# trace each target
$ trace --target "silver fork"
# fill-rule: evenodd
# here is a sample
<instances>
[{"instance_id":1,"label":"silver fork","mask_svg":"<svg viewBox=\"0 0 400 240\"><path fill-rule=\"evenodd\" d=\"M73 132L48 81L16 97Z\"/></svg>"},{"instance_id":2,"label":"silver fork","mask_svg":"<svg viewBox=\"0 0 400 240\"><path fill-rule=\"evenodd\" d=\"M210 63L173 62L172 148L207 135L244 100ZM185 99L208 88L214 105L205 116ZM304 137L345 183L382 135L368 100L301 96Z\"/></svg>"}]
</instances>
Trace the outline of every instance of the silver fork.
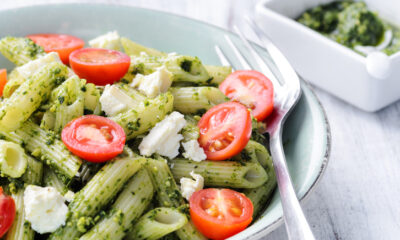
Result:
<instances>
[{"instance_id":1,"label":"silver fork","mask_svg":"<svg viewBox=\"0 0 400 240\"><path fill-rule=\"evenodd\" d=\"M298 101L301 94L300 81L296 73L283 55L272 43L263 31L257 25L254 21L247 17L246 20L252 30L257 36L270 55L282 77L280 81L273 73L270 68L247 40L239 29L235 26L234 28L248 50L254 58L260 70L272 81L274 88L274 110L269 119L267 130L270 136L270 148L276 174L279 191L280 193L286 227L289 239L296 240L311 240L315 239L307 221L303 213L292 184L288 170L282 144L282 134L283 124L291 111ZM229 36L225 34L225 39L240 63L240 69L255 69L243 55L233 42ZM234 66L220 47L216 44L215 49L222 64Z\"/></svg>"}]
</instances>

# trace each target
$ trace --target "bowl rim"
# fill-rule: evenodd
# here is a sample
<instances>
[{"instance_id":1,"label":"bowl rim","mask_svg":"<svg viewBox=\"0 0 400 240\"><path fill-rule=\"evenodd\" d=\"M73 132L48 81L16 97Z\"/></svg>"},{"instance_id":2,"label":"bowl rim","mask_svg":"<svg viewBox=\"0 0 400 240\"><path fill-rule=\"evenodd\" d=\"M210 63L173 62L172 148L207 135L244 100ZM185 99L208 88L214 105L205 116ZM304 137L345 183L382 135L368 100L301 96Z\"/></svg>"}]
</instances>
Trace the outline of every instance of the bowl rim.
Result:
<instances>
[{"instance_id":1,"label":"bowl rim","mask_svg":"<svg viewBox=\"0 0 400 240\"><path fill-rule=\"evenodd\" d=\"M340 51L357 61L365 61L366 57L358 53L354 50L339 43L310 28L306 26L301 24L293 19L268 7L268 3L277 0L261 0L256 4L255 9L263 14L273 15L278 18L285 23L295 27L301 31L304 32L312 37L321 41L325 44L334 48L338 51ZM388 56L391 60L399 58L400 60L400 50L395 53Z\"/></svg>"},{"instance_id":2,"label":"bowl rim","mask_svg":"<svg viewBox=\"0 0 400 240\"><path fill-rule=\"evenodd\" d=\"M97 2L83 2L78 0L74 0L66 2L43 2L40 0L32 4L25 4L22 6L17 6L7 7L0 9L0 13L4 11L41 7L48 5L56 6L57 5L94 5L117 6L124 6L150 12L156 12L159 14L170 15L178 18L182 18L190 22L200 23L227 33L232 34L237 37L239 36L232 31L205 21L161 10L158 10L135 6L134 4L123 1L124 2L108 2L104 0L100 0ZM310 195L315 189L318 184L321 180L327 168L331 154L332 142L331 130L328 118L325 110L321 102L310 84L305 80L300 77L303 87L310 91L310 96L312 96L317 104L323 118L324 129L326 136L326 147L325 151L318 174L306 192L299 199L300 203L307 201ZM283 215L284 214L264 228L256 232L250 234L247 238L259 238L268 234L274 230L283 223ZM261 45L251 40L248 41L267 52ZM256 8L260 6L269 0L263 0L256 5Z\"/></svg>"}]
</instances>

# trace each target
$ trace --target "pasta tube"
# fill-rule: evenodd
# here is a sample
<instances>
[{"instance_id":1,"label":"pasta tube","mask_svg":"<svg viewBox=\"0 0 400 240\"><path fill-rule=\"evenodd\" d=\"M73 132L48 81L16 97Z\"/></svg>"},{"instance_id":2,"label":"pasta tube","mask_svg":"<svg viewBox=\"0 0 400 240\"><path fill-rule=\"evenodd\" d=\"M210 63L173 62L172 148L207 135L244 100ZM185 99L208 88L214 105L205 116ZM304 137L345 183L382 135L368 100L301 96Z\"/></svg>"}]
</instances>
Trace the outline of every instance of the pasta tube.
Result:
<instances>
[{"instance_id":1,"label":"pasta tube","mask_svg":"<svg viewBox=\"0 0 400 240\"><path fill-rule=\"evenodd\" d=\"M121 192L107 215L102 219L89 231L80 238L80 240L89 240L106 239L121 240L132 226L134 221L136 221L143 213L153 197L154 189L152 184L148 185L151 180L146 170L143 169L134 175L131 180L129 180L122 192Z\"/></svg>"},{"instance_id":2,"label":"pasta tube","mask_svg":"<svg viewBox=\"0 0 400 240\"><path fill-rule=\"evenodd\" d=\"M268 175L268 181L262 185L258 187L251 189L245 189L244 194L252 201L254 209L253 218L257 217L265 206L274 190L276 186L276 177L273 165L272 159L269 154L267 150L264 146L257 142L250 140L249 142L243 151L246 151L248 155L251 159L251 161L256 161L260 163L266 171Z\"/></svg>"},{"instance_id":3,"label":"pasta tube","mask_svg":"<svg viewBox=\"0 0 400 240\"><path fill-rule=\"evenodd\" d=\"M119 114L110 118L119 124L124 128L126 134L127 140L132 139L132 138L144 133L154 126L158 122L162 120L166 115L172 111L173 105L173 98L172 94L168 92L160 95L154 99L142 102L136 109L131 109L125 112Z\"/></svg>"},{"instance_id":4,"label":"pasta tube","mask_svg":"<svg viewBox=\"0 0 400 240\"><path fill-rule=\"evenodd\" d=\"M145 165L151 177L152 181L157 193L156 195L158 203L163 207L174 207L176 208L182 206L185 202L173 178L173 176L168 166L164 160L158 160L148 159ZM195 227L192 222L188 222L181 228L176 231L177 236L182 240L195 240L206 239Z\"/></svg>"},{"instance_id":5,"label":"pasta tube","mask_svg":"<svg viewBox=\"0 0 400 240\"><path fill-rule=\"evenodd\" d=\"M27 167L27 160L28 156L25 154L24 150L20 145L10 142L4 140L0 140L0 172L3 174L13 178L18 178L22 176L25 172Z\"/></svg>"},{"instance_id":6,"label":"pasta tube","mask_svg":"<svg viewBox=\"0 0 400 240\"><path fill-rule=\"evenodd\" d=\"M66 240L78 238L88 230L87 228L93 220L94 215L102 210L104 206L108 204L117 194L123 187L126 182L139 170L142 164L142 158L126 157L122 156L110 161L87 183L84 188L77 193L72 201L69 205L69 211L71 214L67 221L66 225L58 229L50 235L49 240Z\"/></svg>"},{"instance_id":7,"label":"pasta tube","mask_svg":"<svg viewBox=\"0 0 400 240\"><path fill-rule=\"evenodd\" d=\"M13 224L7 233L4 239L7 240L33 240L35 233L31 228L29 222L25 220L24 197L24 187L16 191L12 196L15 202L16 208L16 215ZM29 184L40 185L42 180L43 167L42 163L28 156L28 166L27 170L22 177L23 183Z\"/></svg>"},{"instance_id":8,"label":"pasta tube","mask_svg":"<svg viewBox=\"0 0 400 240\"><path fill-rule=\"evenodd\" d=\"M44 186L53 187L59 192L63 195L68 191L67 185L62 181L52 169L46 166L44 169L43 178Z\"/></svg>"},{"instance_id":9,"label":"pasta tube","mask_svg":"<svg viewBox=\"0 0 400 240\"><path fill-rule=\"evenodd\" d=\"M212 107L221 103L225 102L230 100L217 88L213 87L177 87L169 89L174 97L174 109L182 113L187 114L200 114L205 112Z\"/></svg>"},{"instance_id":10,"label":"pasta tube","mask_svg":"<svg viewBox=\"0 0 400 240\"><path fill-rule=\"evenodd\" d=\"M42 121L41 126L49 127L51 128L47 130L53 130L57 133L61 132L64 126L73 119L82 116L84 112L85 98L85 94L82 90L85 85L85 82L81 80L76 76L72 76L55 89L52 91L50 101L52 106L45 113L46 117ZM48 117L53 116L53 119L49 119Z\"/></svg>"},{"instance_id":11,"label":"pasta tube","mask_svg":"<svg viewBox=\"0 0 400 240\"><path fill-rule=\"evenodd\" d=\"M123 47L126 54L130 56L140 56L143 52L150 56L163 56L167 54L152 48L146 47L130 40L130 39L123 37L121 39L121 43Z\"/></svg>"},{"instance_id":12,"label":"pasta tube","mask_svg":"<svg viewBox=\"0 0 400 240\"><path fill-rule=\"evenodd\" d=\"M28 62L37 58L37 57L45 55L45 53L42 47L36 44L28 38L9 37L5 37L0 40L0 52L9 60L18 66L22 65Z\"/></svg>"},{"instance_id":13,"label":"pasta tube","mask_svg":"<svg viewBox=\"0 0 400 240\"><path fill-rule=\"evenodd\" d=\"M205 181L206 186L228 187L235 188L254 188L262 185L268 180L268 176L262 166L257 162L241 162L241 163L233 161L207 161L209 160L198 162L190 161L186 159L175 159L170 161L171 163L171 170L176 181L177 181L184 177L190 178L190 172L194 171L194 172L203 176Z\"/></svg>"},{"instance_id":14,"label":"pasta tube","mask_svg":"<svg viewBox=\"0 0 400 240\"><path fill-rule=\"evenodd\" d=\"M205 67L210 76L211 82L210 80L210 84L218 86L219 84L223 82L228 75L232 73L232 67L228 66L221 66L205 65Z\"/></svg>"},{"instance_id":15,"label":"pasta tube","mask_svg":"<svg viewBox=\"0 0 400 240\"><path fill-rule=\"evenodd\" d=\"M60 140L58 140L54 134L41 128L36 124L30 121L26 121L20 129L18 129L14 132L6 132L0 131L0 135L7 140L24 146L26 150L52 168L61 178L65 182L67 182L77 175L79 169L82 163L80 159L71 153Z\"/></svg>"},{"instance_id":16,"label":"pasta tube","mask_svg":"<svg viewBox=\"0 0 400 240\"><path fill-rule=\"evenodd\" d=\"M26 81L13 93L11 97L3 100L3 103L0 107L0 131L13 131L19 128L43 102L49 98L51 91L54 87L64 81L68 71L66 66L61 63L55 62L48 64Z\"/></svg>"},{"instance_id":17,"label":"pasta tube","mask_svg":"<svg viewBox=\"0 0 400 240\"><path fill-rule=\"evenodd\" d=\"M157 208L150 211L140 218L133 228L132 232L127 235L127 239L135 239L139 240L143 239L150 240L155 240L160 238L183 227L188 221L185 215L176 209L170 208Z\"/></svg>"}]
</instances>

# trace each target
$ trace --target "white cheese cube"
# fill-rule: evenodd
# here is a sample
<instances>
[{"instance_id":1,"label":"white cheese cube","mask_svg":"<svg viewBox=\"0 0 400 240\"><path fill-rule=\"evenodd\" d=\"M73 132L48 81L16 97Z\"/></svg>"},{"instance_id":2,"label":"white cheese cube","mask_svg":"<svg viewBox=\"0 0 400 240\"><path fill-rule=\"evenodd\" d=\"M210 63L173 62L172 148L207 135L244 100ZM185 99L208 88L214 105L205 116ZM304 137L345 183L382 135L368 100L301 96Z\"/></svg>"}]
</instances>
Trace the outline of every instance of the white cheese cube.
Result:
<instances>
[{"instance_id":1,"label":"white cheese cube","mask_svg":"<svg viewBox=\"0 0 400 240\"><path fill-rule=\"evenodd\" d=\"M106 86L100 98L101 108L106 114L108 116L114 116L119 113L130 108L134 107L134 100L116 86L114 85L106 85Z\"/></svg>"},{"instance_id":2,"label":"white cheese cube","mask_svg":"<svg viewBox=\"0 0 400 240\"><path fill-rule=\"evenodd\" d=\"M158 123L153 127L147 136L145 136L139 146L140 154L146 156L150 156L155 153L165 156L171 159L175 157L179 154L179 141L183 139L183 135L178 134L181 130L186 124L186 121L181 113L177 112L173 112Z\"/></svg>"},{"instance_id":3,"label":"white cheese cube","mask_svg":"<svg viewBox=\"0 0 400 240\"><path fill-rule=\"evenodd\" d=\"M203 148L201 148L197 140L190 140L190 141L182 143L183 148L184 146L185 151L183 154L184 157L194 161L199 162L205 160L207 157L205 153Z\"/></svg>"},{"instance_id":4,"label":"white cheese cube","mask_svg":"<svg viewBox=\"0 0 400 240\"><path fill-rule=\"evenodd\" d=\"M172 83L170 71L167 71L165 67L159 67L154 73L147 75L143 76L145 75L137 74L137 76L136 76L131 84L132 87L138 88L138 90L142 92L147 96L151 98L153 98L159 95L159 94L164 93L168 90Z\"/></svg>"},{"instance_id":5,"label":"white cheese cube","mask_svg":"<svg viewBox=\"0 0 400 240\"><path fill-rule=\"evenodd\" d=\"M203 189L204 185L204 178L199 174L195 174L193 171L189 174L191 175L193 179L187 178L184 177L180 179L181 189L181 193L183 197L189 201L193 193L202 189Z\"/></svg>"},{"instance_id":6,"label":"white cheese cube","mask_svg":"<svg viewBox=\"0 0 400 240\"><path fill-rule=\"evenodd\" d=\"M41 234L53 232L61 226L66 224L65 223L67 216L68 208L64 202L64 198L55 188L51 187L41 187L33 185L29 185L25 190L24 195L24 200L25 216L26 220L30 222L32 229Z\"/></svg>"},{"instance_id":7,"label":"white cheese cube","mask_svg":"<svg viewBox=\"0 0 400 240\"><path fill-rule=\"evenodd\" d=\"M103 48L107 49L120 51L121 49L120 37L117 31L112 31L114 32L109 32L96 38L89 41L89 45L92 47L97 48Z\"/></svg>"},{"instance_id":8,"label":"white cheese cube","mask_svg":"<svg viewBox=\"0 0 400 240\"><path fill-rule=\"evenodd\" d=\"M64 194L64 197L65 201L70 202L74 199L75 195L75 193L69 190Z\"/></svg>"},{"instance_id":9,"label":"white cheese cube","mask_svg":"<svg viewBox=\"0 0 400 240\"><path fill-rule=\"evenodd\" d=\"M15 69L22 77L27 78L34 74L36 72L44 66L50 63L54 62L58 62L62 63L57 52L51 52L35 60L29 62Z\"/></svg>"},{"instance_id":10,"label":"white cheese cube","mask_svg":"<svg viewBox=\"0 0 400 240\"><path fill-rule=\"evenodd\" d=\"M180 142L183 138L184 137L180 134L174 134L176 135L171 135L166 139L164 143L158 146L157 151L160 155L165 156L171 159L172 159L178 155L179 155L179 152Z\"/></svg>"}]
</instances>

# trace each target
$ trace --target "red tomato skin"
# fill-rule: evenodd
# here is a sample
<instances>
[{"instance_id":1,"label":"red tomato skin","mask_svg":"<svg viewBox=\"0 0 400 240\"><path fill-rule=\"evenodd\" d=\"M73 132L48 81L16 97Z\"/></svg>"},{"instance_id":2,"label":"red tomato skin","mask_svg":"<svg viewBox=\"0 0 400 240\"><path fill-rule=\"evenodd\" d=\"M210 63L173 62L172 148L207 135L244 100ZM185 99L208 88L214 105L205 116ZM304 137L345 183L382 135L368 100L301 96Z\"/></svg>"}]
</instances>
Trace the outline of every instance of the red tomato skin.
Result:
<instances>
[{"instance_id":1,"label":"red tomato skin","mask_svg":"<svg viewBox=\"0 0 400 240\"><path fill-rule=\"evenodd\" d=\"M122 153L125 144L126 138L125 132L122 127L115 122L107 118L99 116L93 115L86 115L79 118L73 120L66 125L63 130L61 134L62 140L66 146L72 153L85 160L91 162L99 163L100 162L104 162L113 158ZM113 140L110 144L94 145L86 145L80 142L76 139L77 129L82 125L89 125L91 124L95 124L98 126L107 126L111 127L115 134L113 134Z\"/></svg>"},{"instance_id":2,"label":"red tomato skin","mask_svg":"<svg viewBox=\"0 0 400 240\"><path fill-rule=\"evenodd\" d=\"M131 60L129 56L121 52L113 50L102 49L96 48L85 48L74 51L70 56L70 65L73 70L79 77L87 80L87 82L102 86L113 83L119 80L126 74L129 69L130 64ZM85 62L80 60L79 56L84 53L84 54L94 52L102 52L117 55L119 59L113 62L103 63L91 63Z\"/></svg>"},{"instance_id":3,"label":"red tomato skin","mask_svg":"<svg viewBox=\"0 0 400 240\"><path fill-rule=\"evenodd\" d=\"M7 82L7 73L6 69L0 69L0 97L4 96L3 95L3 91L5 86Z\"/></svg>"},{"instance_id":4,"label":"red tomato skin","mask_svg":"<svg viewBox=\"0 0 400 240\"><path fill-rule=\"evenodd\" d=\"M203 148L208 160L220 161L228 159L240 153L244 148L247 144L251 136L252 126L251 119L251 115L249 111L246 107L239 103L235 102L227 102L215 106L208 110L202 117L198 123L198 126L200 130L200 136L198 140L201 147ZM218 111L225 108L236 110L237 109L240 113L241 119L235 119L235 127L237 128L243 126L238 132L239 136L235 136L235 138L232 143L225 148L219 151L210 151L206 145L207 141L210 141L207 138L208 133L203 132L208 129L208 125L210 120L214 114L218 114Z\"/></svg>"},{"instance_id":5,"label":"red tomato skin","mask_svg":"<svg viewBox=\"0 0 400 240\"><path fill-rule=\"evenodd\" d=\"M85 43L84 41L74 36L62 34L34 34L26 36L37 44L42 46L47 53L52 52L57 52L62 62L67 65L69 64L69 56L74 50L80 49L84 47Z\"/></svg>"},{"instance_id":6,"label":"red tomato skin","mask_svg":"<svg viewBox=\"0 0 400 240\"><path fill-rule=\"evenodd\" d=\"M258 121L262 121L266 119L272 112L274 107L274 96L273 85L271 81L264 75L258 71L250 70L239 70L232 73L220 84L219 89L227 96L233 101L237 101L235 98L237 89L241 85L245 85L251 94L254 99L254 106L252 109L252 114ZM251 79L252 84L257 84L257 88L248 88L248 85L246 85Z\"/></svg>"},{"instance_id":7,"label":"red tomato skin","mask_svg":"<svg viewBox=\"0 0 400 240\"><path fill-rule=\"evenodd\" d=\"M16 208L15 203L12 197L8 196L6 196L3 192L3 190L0 186L0 238L3 237L12 225L15 218L16 212Z\"/></svg>"},{"instance_id":8,"label":"red tomato skin","mask_svg":"<svg viewBox=\"0 0 400 240\"><path fill-rule=\"evenodd\" d=\"M222 240L230 237L244 230L252 221L252 217L254 209L252 202L247 197L240 193L233 190L227 189L220 189L208 188L210 189L205 189L195 192L191 197L189 202L190 206L190 213L191 219L198 230L205 236L210 239L217 240ZM243 205L242 212L241 216L235 219L231 216L225 216L225 220L215 218L207 214L201 206L201 201L210 197L215 196L215 191L221 191L221 194L227 196L227 199L224 199L224 205L227 201L226 200L231 196L239 200L239 202Z\"/></svg>"}]
</instances>

